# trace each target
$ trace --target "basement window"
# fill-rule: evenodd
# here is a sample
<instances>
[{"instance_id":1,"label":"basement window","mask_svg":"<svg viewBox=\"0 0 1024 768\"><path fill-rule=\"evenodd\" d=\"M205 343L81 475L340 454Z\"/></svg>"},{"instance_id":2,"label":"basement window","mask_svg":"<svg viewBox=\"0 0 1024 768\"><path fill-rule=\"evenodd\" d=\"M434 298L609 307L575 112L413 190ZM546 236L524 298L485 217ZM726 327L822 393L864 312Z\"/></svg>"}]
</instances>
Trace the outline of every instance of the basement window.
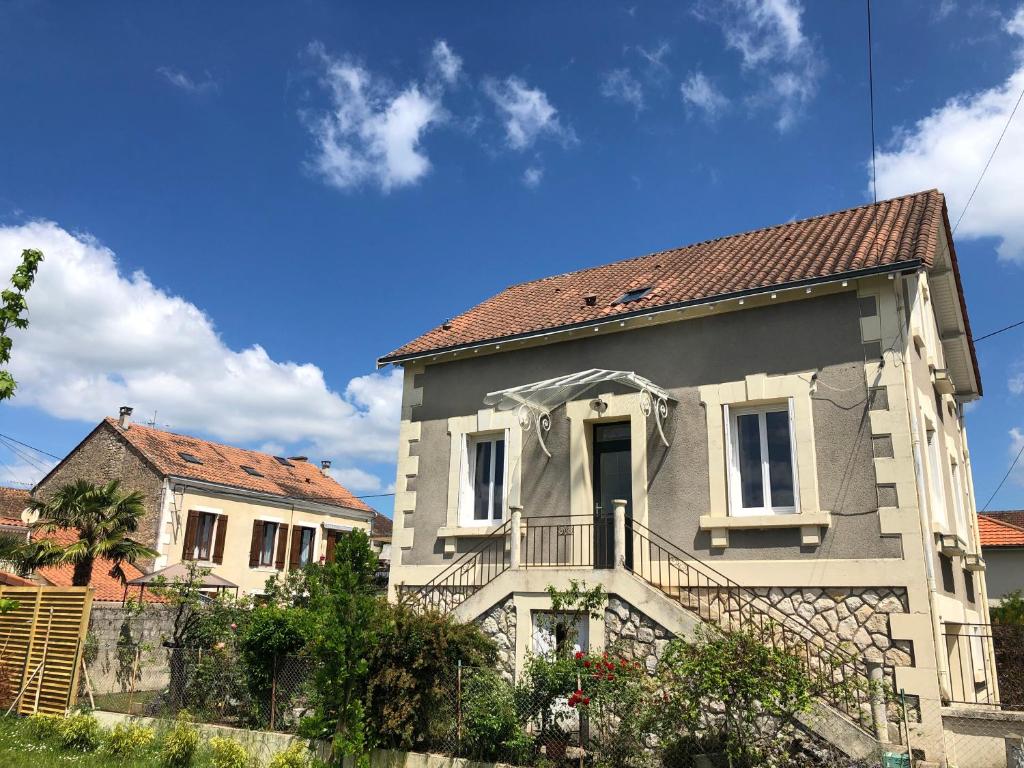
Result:
<instances>
[{"instance_id":1,"label":"basement window","mask_svg":"<svg viewBox=\"0 0 1024 768\"><path fill-rule=\"evenodd\" d=\"M287 467L293 467L294 465L287 459L283 457L278 456L274 456L274 459L280 464Z\"/></svg>"},{"instance_id":2,"label":"basement window","mask_svg":"<svg viewBox=\"0 0 1024 768\"><path fill-rule=\"evenodd\" d=\"M203 463L200 459L193 454L185 452L178 452L178 454L182 459L188 463L193 464L202 465Z\"/></svg>"},{"instance_id":3,"label":"basement window","mask_svg":"<svg viewBox=\"0 0 1024 768\"><path fill-rule=\"evenodd\" d=\"M253 467L246 465L241 465L241 469L242 469L248 474L255 477L263 477L265 476Z\"/></svg>"},{"instance_id":4,"label":"basement window","mask_svg":"<svg viewBox=\"0 0 1024 768\"><path fill-rule=\"evenodd\" d=\"M630 290L621 295L613 304L615 305L633 302L641 299L647 296L653 288L649 286L647 287L639 288Z\"/></svg>"}]
</instances>

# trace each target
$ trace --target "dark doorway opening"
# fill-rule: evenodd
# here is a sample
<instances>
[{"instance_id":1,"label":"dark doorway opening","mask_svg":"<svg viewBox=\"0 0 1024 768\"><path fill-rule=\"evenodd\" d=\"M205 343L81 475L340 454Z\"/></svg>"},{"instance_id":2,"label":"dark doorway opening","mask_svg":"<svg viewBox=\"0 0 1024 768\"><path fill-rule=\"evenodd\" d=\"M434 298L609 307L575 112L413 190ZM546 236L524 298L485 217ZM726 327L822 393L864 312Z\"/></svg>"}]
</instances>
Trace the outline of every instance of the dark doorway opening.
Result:
<instances>
[{"instance_id":1,"label":"dark doorway opening","mask_svg":"<svg viewBox=\"0 0 1024 768\"><path fill-rule=\"evenodd\" d=\"M626 499L626 530L625 567L632 568L632 538L630 534L632 515L632 479L630 422L625 422L594 424L593 429L594 463L593 468L593 483L595 519L594 524L594 567L599 568L614 568L614 499Z\"/></svg>"}]
</instances>

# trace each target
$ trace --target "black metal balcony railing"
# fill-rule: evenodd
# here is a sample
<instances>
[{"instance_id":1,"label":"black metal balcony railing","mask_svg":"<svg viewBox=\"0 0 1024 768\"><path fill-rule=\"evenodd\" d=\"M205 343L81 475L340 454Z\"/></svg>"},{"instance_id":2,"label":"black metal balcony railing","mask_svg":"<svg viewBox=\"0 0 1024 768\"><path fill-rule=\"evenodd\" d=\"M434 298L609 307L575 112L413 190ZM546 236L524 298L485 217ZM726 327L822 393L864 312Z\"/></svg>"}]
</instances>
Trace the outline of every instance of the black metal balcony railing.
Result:
<instances>
[{"instance_id":1,"label":"black metal balcony railing","mask_svg":"<svg viewBox=\"0 0 1024 768\"><path fill-rule=\"evenodd\" d=\"M950 672L951 704L958 706L977 705L988 707L999 707L1004 710L1024 710L1024 626L999 624L946 623L943 634Z\"/></svg>"}]
</instances>

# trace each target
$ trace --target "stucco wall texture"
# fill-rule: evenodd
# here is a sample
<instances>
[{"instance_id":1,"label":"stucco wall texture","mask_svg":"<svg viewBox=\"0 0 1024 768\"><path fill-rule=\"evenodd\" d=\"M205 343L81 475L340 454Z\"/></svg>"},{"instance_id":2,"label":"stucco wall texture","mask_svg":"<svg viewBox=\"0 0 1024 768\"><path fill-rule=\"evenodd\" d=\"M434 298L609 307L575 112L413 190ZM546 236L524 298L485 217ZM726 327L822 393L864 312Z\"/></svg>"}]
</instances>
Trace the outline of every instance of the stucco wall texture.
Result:
<instances>
[{"instance_id":1,"label":"stucco wall texture","mask_svg":"<svg viewBox=\"0 0 1024 768\"><path fill-rule=\"evenodd\" d=\"M116 479L121 481L122 489L126 491L138 491L143 494L146 513L140 524L136 538L147 546L154 548L158 547L162 478L150 465L117 434L114 428L104 422L99 425L64 461L56 470L36 487L34 497L47 500L57 488L80 479L84 479L96 484L109 482ZM140 561L139 565L145 569L152 565L151 561Z\"/></svg>"},{"instance_id":2,"label":"stucco wall texture","mask_svg":"<svg viewBox=\"0 0 1024 768\"><path fill-rule=\"evenodd\" d=\"M900 537L881 537L857 298L853 291L816 298L621 332L427 366L415 383L423 389L423 405L412 408L412 420L421 422L421 438L414 450L420 461L416 487L415 536L413 548L403 556L403 565L438 564L443 561L443 544L432 533L446 521L449 462L448 417L477 413L487 392L593 368L634 371L668 390L677 402L671 405L665 429L672 447L662 446L652 420L648 424L649 528L704 559L900 558ZM698 386L740 380L754 373L779 374L820 369L813 414L820 506L834 516L819 547L802 547L799 529L731 531L729 548L711 550L709 535L698 528L699 516L710 513L707 426ZM521 461L523 515L569 512L569 426L563 406L552 413L552 428L545 438L553 458L543 456L534 431L525 434Z\"/></svg>"}]
</instances>

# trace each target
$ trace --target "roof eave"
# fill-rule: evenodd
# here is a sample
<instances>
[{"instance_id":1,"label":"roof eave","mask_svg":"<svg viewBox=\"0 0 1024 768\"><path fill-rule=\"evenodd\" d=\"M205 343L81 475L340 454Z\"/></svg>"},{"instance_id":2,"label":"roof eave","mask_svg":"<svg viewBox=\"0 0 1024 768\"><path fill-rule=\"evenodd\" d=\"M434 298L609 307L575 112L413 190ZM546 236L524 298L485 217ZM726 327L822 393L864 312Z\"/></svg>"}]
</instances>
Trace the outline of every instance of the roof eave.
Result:
<instances>
[{"instance_id":1,"label":"roof eave","mask_svg":"<svg viewBox=\"0 0 1024 768\"><path fill-rule=\"evenodd\" d=\"M241 497L294 506L312 512L339 516L343 513L348 517L370 521L375 513L372 509L364 510L338 503L271 494L222 483L216 483L174 474L166 476L168 481L223 495Z\"/></svg>"},{"instance_id":2,"label":"roof eave","mask_svg":"<svg viewBox=\"0 0 1024 768\"><path fill-rule=\"evenodd\" d=\"M537 339L579 329L611 324L640 317L655 316L682 309L704 306L730 300L789 290L829 284L890 273L913 272L922 267L922 261L918 258L857 270L852 270L836 274L730 292L628 312L620 313L610 317L599 318L532 331L398 355L393 353L378 359L376 368L383 368L390 364L399 365L433 356L522 340Z\"/></svg>"}]
</instances>

